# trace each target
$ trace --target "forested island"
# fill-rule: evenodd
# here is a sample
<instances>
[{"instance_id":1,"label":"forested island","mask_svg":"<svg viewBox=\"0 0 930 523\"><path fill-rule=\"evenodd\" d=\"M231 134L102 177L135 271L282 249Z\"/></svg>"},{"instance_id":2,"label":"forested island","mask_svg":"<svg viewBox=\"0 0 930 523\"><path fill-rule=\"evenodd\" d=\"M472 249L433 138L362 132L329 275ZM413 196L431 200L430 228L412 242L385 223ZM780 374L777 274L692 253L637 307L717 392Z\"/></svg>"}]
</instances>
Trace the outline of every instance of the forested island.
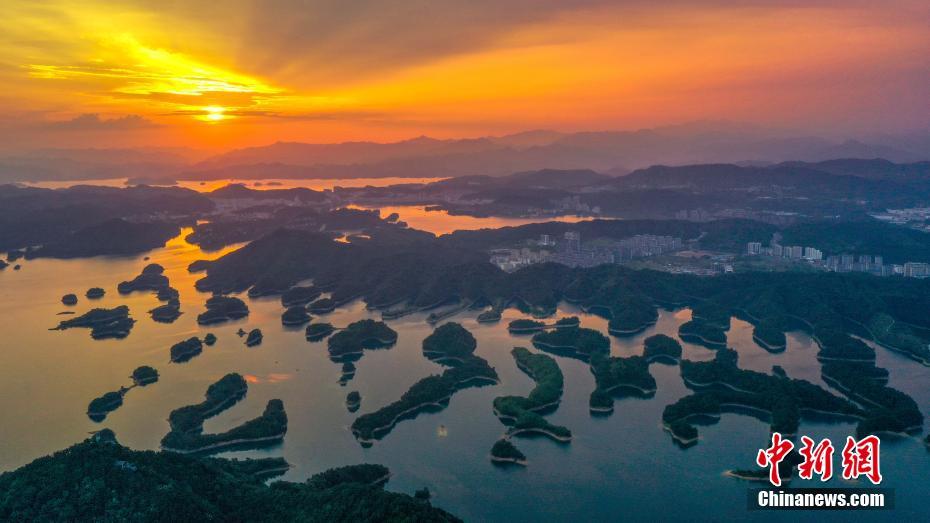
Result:
<instances>
[{"instance_id":1,"label":"forested island","mask_svg":"<svg viewBox=\"0 0 930 523\"><path fill-rule=\"evenodd\" d=\"M609 352L610 343L608 338L596 330L574 326L539 332L533 336L532 343L538 349L587 361L595 354Z\"/></svg>"},{"instance_id":2,"label":"forested island","mask_svg":"<svg viewBox=\"0 0 930 523\"><path fill-rule=\"evenodd\" d=\"M248 307L241 299L234 297L216 295L209 298L206 302L206 311L198 315L197 322L201 325L210 325L247 317L249 313Z\"/></svg>"},{"instance_id":3,"label":"forested island","mask_svg":"<svg viewBox=\"0 0 930 523\"><path fill-rule=\"evenodd\" d=\"M447 323L440 327L424 341L424 354L439 354L433 361L450 367L440 375L432 375L417 382L396 401L378 410L358 417L353 423L351 429L354 435L363 446L370 446L375 440L385 436L401 419L414 417L421 412L433 409L443 410L456 391L469 386L478 386L498 383L499 379L495 370L484 359L472 354L475 348L473 336L457 323Z\"/></svg>"},{"instance_id":4,"label":"forested island","mask_svg":"<svg viewBox=\"0 0 930 523\"><path fill-rule=\"evenodd\" d=\"M168 513L172 518L200 521L460 521L449 513L404 494L384 491L382 487L389 476L386 468L374 465L358 465L330 470L313 476L304 483L279 482L268 485L265 478L285 472L288 464L279 458L236 460L200 457L169 452L135 451L119 445L112 432L105 429L83 442L0 476L0 521L40 521L53 519L163 521Z\"/></svg>"},{"instance_id":5,"label":"forested island","mask_svg":"<svg viewBox=\"0 0 930 523\"><path fill-rule=\"evenodd\" d=\"M681 358L682 352L682 345L675 339L663 334L657 334L644 339L644 345L643 356L649 363L656 362L661 362L673 364L678 364Z\"/></svg>"},{"instance_id":6,"label":"forested island","mask_svg":"<svg viewBox=\"0 0 930 523\"><path fill-rule=\"evenodd\" d=\"M305 334L305 338L309 341L313 342L322 340L334 332L335 328L330 323L312 323L306 327Z\"/></svg>"},{"instance_id":7,"label":"forested island","mask_svg":"<svg viewBox=\"0 0 930 523\"><path fill-rule=\"evenodd\" d=\"M238 448L254 448L276 443L282 440L287 430L287 418L282 401L276 399L270 400L261 416L250 420L221 434L202 434L203 422L225 410L244 397L247 391L247 382L238 374L233 373L225 376L208 388L204 401L198 404L186 406L172 411L169 417L170 431L162 440L161 445L164 449L181 453L214 453L231 447Z\"/></svg>"},{"instance_id":8,"label":"forested island","mask_svg":"<svg viewBox=\"0 0 930 523\"><path fill-rule=\"evenodd\" d=\"M78 299L75 294L71 293L72 294L66 294L62 296L61 300L62 304L69 306L73 306L78 303Z\"/></svg>"},{"instance_id":9,"label":"forested island","mask_svg":"<svg viewBox=\"0 0 930 523\"><path fill-rule=\"evenodd\" d=\"M554 359L544 354L535 354L522 347L516 347L511 352L518 368L536 382L535 386L526 397L516 396L503 396L495 398L493 402L494 413L508 428L504 441L521 434L541 434L559 442L567 442L571 440L571 431L565 427L549 423L542 415L555 410L560 402L563 390L563 375ZM497 456L502 459L507 455L518 463L523 453L516 454L511 441L505 444L495 443L496 451L492 448L491 457Z\"/></svg>"},{"instance_id":10,"label":"forested island","mask_svg":"<svg viewBox=\"0 0 930 523\"><path fill-rule=\"evenodd\" d=\"M98 287L92 287L87 290L85 296L89 299L99 299L105 296L105 289Z\"/></svg>"},{"instance_id":11,"label":"forested island","mask_svg":"<svg viewBox=\"0 0 930 523\"><path fill-rule=\"evenodd\" d=\"M96 422L100 422L104 420L107 415L118 408L123 405L123 397L126 392L126 388L122 388L118 391L108 392L99 397L92 400L89 404L87 410L87 414L90 419Z\"/></svg>"},{"instance_id":12,"label":"forested island","mask_svg":"<svg viewBox=\"0 0 930 523\"><path fill-rule=\"evenodd\" d=\"M301 326L310 322L311 317L307 312L305 306L299 305L295 305L287 308L281 317L282 325L287 326Z\"/></svg>"},{"instance_id":13,"label":"forested island","mask_svg":"<svg viewBox=\"0 0 930 523\"><path fill-rule=\"evenodd\" d=\"M693 319L680 325L678 333L680 338L685 341L702 345L714 349L726 348L727 344L726 332L718 325L711 324L698 319Z\"/></svg>"},{"instance_id":14,"label":"forested island","mask_svg":"<svg viewBox=\"0 0 930 523\"><path fill-rule=\"evenodd\" d=\"M514 446L510 440L503 438L496 441L492 447L490 456L493 463L509 464L526 465L527 462L526 457L521 451Z\"/></svg>"},{"instance_id":15,"label":"forested island","mask_svg":"<svg viewBox=\"0 0 930 523\"><path fill-rule=\"evenodd\" d=\"M182 363L188 361L202 352L203 344L199 338L195 337L192 337L188 339L174 344L170 349L170 358L172 363Z\"/></svg>"},{"instance_id":16,"label":"forested island","mask_svg":"<svg viewBox=\"0 0 930 523\"><path fill-rule=\"evenodd\" d=\"M122 305L112 309L95 308L82 315L67 320L61 321L55 330L64 330L72 328L91 328L91 338L96 340L112 338L121 339L128 336L135 322L130 316L128 306Z\"/></svg>"},{"instance_id":17,"label":"forested island","mask_svg":"<svg viewBox=\"0 0 930 523\"><path fill-rule=\"evenodd\" d=\"M364 350L387 348L391 347L397 340L397 333L383 322L369 319L364 319L352 323L329 338L328 343L328 350L332 361L337 362L360 359Z\"/></svg>"},{"instance_id":18,"label":"forested island","mask_svg":"<svg viewBox=\"0 0 930 523\"><path fill-rule=\"evenodd\" d=\"M150 366L141 366L132 371L131 378L135 386L145 386L157 382L159 378L159 375L156 369Z\"/></svg>"},{"instance_id":19,"label":"forested island","mask_svg":"<svg viewBox=\"0 0 930 523\"><path fill-rule=\"evenodd\" d=\"M589 397L589 408L592 413L607 414L613 412L613 400L616 395L631 395L635 397L648 398L655 395L657 385L655 380L649 371L649 362L644 356L612 357L602 353L598 353L591 357L591 370L594 375L596 387Z\"/></svg>"},{"instance_id":20,"label":"forested island","mask_svg":"<svg viewBox=\"0 0 930 523\"><path fill-rule=\"evenodd\" d=\"M253 347L261 344L263 340L263 334L260 329L256 328L251 330L246 337L245 344L248 347Z\"/></svg>"}]
</instances>

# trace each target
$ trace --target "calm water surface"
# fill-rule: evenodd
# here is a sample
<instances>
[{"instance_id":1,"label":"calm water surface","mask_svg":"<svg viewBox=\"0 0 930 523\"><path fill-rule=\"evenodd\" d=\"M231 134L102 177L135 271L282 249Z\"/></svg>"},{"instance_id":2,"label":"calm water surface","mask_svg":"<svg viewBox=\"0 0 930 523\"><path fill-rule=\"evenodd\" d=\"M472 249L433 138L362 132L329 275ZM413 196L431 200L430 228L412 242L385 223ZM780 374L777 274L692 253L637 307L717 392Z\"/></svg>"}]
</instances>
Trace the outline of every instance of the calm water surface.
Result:
<instances>
[{"instance_id":1,"label":"calm water surface","mask_svg":"<svg viewBox=\"0 0 930 523\"><path fill-rule=\"evenodd\" d=\"M290 421L284 444L259 451L226 453L230 456L282 456L293 466L283 479L298 481L331 467L364 462L383 463L395 473L387 488L405 492L428 486L435 504L471 521L592 520L676 520L776 519L778 513L746 513L746 489L753 485L721 476L727 468L751 468L756 450L768 442L768 425L751 417L727 414L715 425L700 428L700 444L684 451L675 446L660 426L662 408L687 394L677 366L651 365L659 389L654 399L618 399L611 417L590 417L587 402L595 382L584 362L555 357L565 375L565 394L560 408L548 418L571 429L575 440L564 446L542 438L516 440L530 462L527 468L500 468L489 463L489 449L505 428L491 412L492 398L506 394L526 395L534 384L516 367L509 352L516 345L530 346L529 338L510 336L505 325L521 314L510 309L498 325L478 325L473 311L455 317L479 339L477 353L498 369L501 385L459 391L445 410L403 422L370 449L362 449L348 429L356 415L345 411L346 393L357 389L362 395L361 415L394 401L416 381L444 369L421 356L421 342L432 330L421 314L388 322L400 335L392 349L365 352L348 387L339 387L340 366L328 360L325 342L307 343L301 330L281 327L278 299L247 300L252 314L246 319L206 329L195 325L207 296L192 287L199 275L188 274L185 267L195 259L219 256L222 252L204 253L179 238L151 254L151 261L164 265L173 286L180 291L183 314L174 324L155 324L145 312L159 304L152 293L118 296L115 285L138 274L146 262L141 257L26 261L21 271L0 271L0 455L0 470L9 470L86 438L89 432L110 426L124 445L139 449L155 449L168 428L166 418L172 409L200 401L207 387L227 372L240 372L250 381L245 400L205 424L205 432L224 430L259 415L268 399L282 398ZM860 519L918 521L930 518L926 497L930 455L916 438L885 441L882 450L884 486L896 489L897 511L854 514ZM806 334L790 333L786 353L772 355L752 343L750 325L735 319L728 340L739 351L741 367L767 372L777 363L791 375L823 385L814 345ZM81 313L94 306L112 306L127 304L138 322L125 340L92 341L87 330L50 331L66 309ZM930 370L878 347L878 364L891 370L891 384L913 396L926 414L930 408ZM129 383L129 374L138 365L153 365L162 374L159 383L129 391L123 406L98 425L84 415L90 399ZM677 337L677 326L690 318L690 310L662 311L657 325L638 336L611 340L613 355L640 354L644 338L657 332ZM185 364L169 364L168 349L174 342L210 331L219 336L217 344ZM800 432L840 441L855 430L853 424L804 423ZM324 317L337 326L374 315L357 301ZM580 315L583 325L606 332L606 321L563 304L558 313ZM265 341L258 347L246 348L236 329L262 328ZM799 520L846 520L850 513L790 513ZM684 342L684 358L711 360L713 351ZM92 303L82 296L91 285L107 289L106 298ZM78 293L81 302L71 309L59 304L62 293Z\"/></svg>"},{"instance_id":2,"label":"calm water surface","mask_svg":"<svg viewBox=\"0 0 930 523\"><path fill-rule=\"evenodd\" d=\"M330 190L336 187L362 187L369 186L380 187L401 184L423 184L439 181L446 178L419 178L384 177L377 178L283 179L226 179L202 181L196 180L185 180L177 181L174 185L202 192L207 192L215 190L230 184L244 184L250 188L260 190L302 188L307 188L315 190ZM51 181L23 182L23 185L54 189L71 187L77 185L91 185L115 187L125 187L128 178L115 178L111 179L65 180Z\"/></svg>"}]
</instances>

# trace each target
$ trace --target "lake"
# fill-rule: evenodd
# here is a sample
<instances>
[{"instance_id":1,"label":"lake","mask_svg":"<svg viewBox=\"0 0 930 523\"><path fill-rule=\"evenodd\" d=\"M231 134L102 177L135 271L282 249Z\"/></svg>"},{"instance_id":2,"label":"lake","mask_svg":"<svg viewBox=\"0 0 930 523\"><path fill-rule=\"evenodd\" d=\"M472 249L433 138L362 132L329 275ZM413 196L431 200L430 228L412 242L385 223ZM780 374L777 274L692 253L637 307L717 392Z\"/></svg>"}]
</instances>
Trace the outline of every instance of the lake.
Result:
<instances>
[{"instance_id":1,"label":"lake","mask_svg":"<svg viewBox=\"0 0 930 523\"><path fill-rule=\"evenodd\" d=\"M317 190L331 190L335 187L363 187L368 186L381 187L402 184L422 184L440 181L446 178L422 178L382 177L376 178L273 179L226 179L201 181L197 180L180 180L171 185L182 187L201 192L209 192L231 184L242 184L252 189L261 190L302 188ZM26 182L21 184L35 187L55 189L72 187L78 185L90 185L114 187L125 187L128 178L115 178L111 179L65 180Z\"/></svg>"},{"instance_id":2,"label":"lake","mask_svg":"<svg viewBox=\"0 0 930 523\"><path fill-rule=\"evenodd\" d=\"M186 230L165 247L137 257L23 261L22 271L0 270L0 413L0 470L9 470L86 438L90 432L109 426L125 446L155 450L168 429L167 416L175 408L201 401L208 386L228 372L239 372L250 382L246 399L205 424L205 433L224 430L259 415L270 398L283 399L290 425L282 445L256 451L224 453L231 457L282 456L293 466L282 479L300 481L330 467L366 462L384 464L394 472L387 488L410 493L425 486L433 493L433 503L469 521L610 520L775 520L779 512L746 512L746 490L754 485L721 475L728 468L752 468L757 449L768 445L768 424L750 417L726 413L718 424L698 427L701 442L686 451L676 447L661 426L662 408L687 394L677 366L651 364L659 388L654 398L617 400L611 417L591 417L587 399L595 384L586 363L554 355L566 378L562 405L547 419L573 430L574 440L564 446L539 437L515 440L530 462L526 468L501 468L490 463L489 450L505 429L490 409L494 397L508 394L527 395L534 383L515 366L509 351L515 346L531 346L528 337L509 335L505 325L522 314L509 309L499 324L477 324L474 310L450 318L463 324L479 340L476 354L488 360L501 377L501 385L458 391L445 410L400 422L394 430L370 448L362 448L348 429L354 418L396 400L417 380L445 369L422 356L421 342L432 330L422 313L387 322L400 335L393 349L367 351L358 363L356 377L345 387L339 386L340 365L329 361L325 342L307 343L302 328L282 327L279 315L284 311L277 298L245 299L251 310L249 318L203 329L195 323L208 295L193 289L199 275L187 273L186 266L196 259L217 257L231 249L207 254L183 240ZM896 489L895 512L858 512L856 519L883 521L927 521L926 482L930 474L930 454L915 437L882 441L883 487ZM751 326L734 318L728 341L740 354L740 367L769 372L774 364L783 366L789 375L822 384L816 346L804 333L789 333L787 351L771 355L751 341ZM183 315L173 324L153 323L146 311L160 304L152 293L118 296L116 284L132 278L149 262L163 265L172 285L179 290ZM57 312L127 304L137 322L126 340L93 341L86 329L50 331L64 317ZM878 365L891 370L891 385L913 396L925 414L930 408L930 369L878 347ZM129 374L139 365L152 365L162 374L159 383L127 392L124 405L98 424L84 414L90 399L130 383ZM691 317L689 309L661 311L657 325L630 338L610 338L613 355L641 354L643 338L658 332L677 337L677 326ZM219 342L185 364L169 364L169 347L179 340L214 332ZM841 441L855 430L851 423L803 423L799 433ZM356 301L320 318L338 326L376 315ZM607 333L607 321L563 303L558 315L578 315L583 325ZM797 520L846 521L850 514L841 512L791 513ZM265 333L262 345L248 349L234 332L259 327ZM685 359L710 360L715 353L702 347L683 342ZM345 395L353 389L361 392L362 406L356 415L346 412ZM97 302L83 298L87 287L103 286L108 294ZM79 295L79 305L69 308L59 302L68 291ZM829 486L853 484L834 478ZM815 486L799 480L795 486Z\"/></svg>"}]
</instances>

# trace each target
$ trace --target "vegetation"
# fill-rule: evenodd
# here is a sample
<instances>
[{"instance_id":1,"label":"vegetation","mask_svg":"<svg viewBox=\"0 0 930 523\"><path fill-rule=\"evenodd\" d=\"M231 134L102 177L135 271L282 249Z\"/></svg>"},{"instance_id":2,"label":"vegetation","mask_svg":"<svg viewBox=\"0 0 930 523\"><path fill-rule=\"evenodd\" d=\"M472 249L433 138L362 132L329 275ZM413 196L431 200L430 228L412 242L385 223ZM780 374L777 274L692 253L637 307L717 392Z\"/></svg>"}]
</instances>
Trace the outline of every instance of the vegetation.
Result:
<instances>
[{"instance_id":1,"label":"vegetation","mask_svg":"<svg viewBox=\"0 0 930 523\"><path fill-rule=\"evenodd\" d=\"M754 326L753 331L753 340L763 348L769 351L776 352L785 350L787 346L787 342L782 322L775 318L766 318Z\"/></svg>"},{"instance_id":2,"label":"vegetation","mask_svg":"<svg viewBox=\"0 0 930 523\"><path fill-rule=\"evenodd\" d=\"M596 330L578 327L567 327L538 333L533 336L532 341L533 345L539 349L585 360L590 359L593 354L609 352L610 343L608 338Z\"/></svg>"},{"instance_id":3,"label":"vegetation","mask_svg":"<svg viewBox=\"0 0 930 523\"><path fill-rule=\"evenodd\" d=\"M397 339L397 333L383 322L367 319L354 322L328 339L328 348L330 357L333 361L356 360L361 357L364 349L370 349L387 348L393 345Z\"/></svg>"},{"instance_id":4,"label":"vegetation","mask_svg":"<svg viewBox=\"0 0 930 523\"><path fill-rule=\"evenodd\" d=\"M200 339L196 337L192 337L188 339L177 343L172 346L170 350L170 357L172 362L177 363L182 363L188 361L202 352L203 345Z\"/></svg>"},{"instance_id":5,"label":"vegetation","mask_svg":"<svg viewBox=\"0 0 930 523\"><path fill-rule=\"evenodd\" d=\"M335 310L336 305L334 300L330 298L320 298L307 305L307 310L313 314L324 314L332 312Z\"/></svg>"},{"instance_id":6,"label":"vegetation","mask_svg":"<svg viewBox=\"0 0 930 523\"><path fill-rule=\"evenodd\" d=\"M102 421L108 413L120 407L123 403L123 397L126 391L122 388L120 391L108 392L101 396L92 400L88 406L87 413L88 417L94 421L98 422Z\"/></svg>"},{"instance_id":7,"label":"vegetation","mask_svg":"<svg viewBox=\"0 0 930 523\"><path fill-rule=\"evenodd\" d=\"M508 331L515 334L520 333L525 333L542 331L546 327L544 322L522 318L511 321L508 326Z\"/></svg>"},{"instance_id":8,"label":"vegetation","mask_svg":"<svg viewBox=\"0 0 930 523\"><path fill-rule=\"evenodd\" d=\"M318 341L323 339L333 333L335 329L330 323L314 323L307 326L305 333L305 336L308 341Z\"/></svg>"},{"instance_id":9,"label":"vegetation","mask_svg":"<svg viewBox=\"0 0 930 523\"><path fill-rule=\"evenodd\" d=\"M595 378L596 387L590 396L589 403L590 410L595 413L602 412L607 413L613 411L613 396L622 393L644 398L653 396L656 391L656 381L649 371L649 362L644 356L634 356L623 358L610 357L602 353L598 353L591 357L591 370Z\"/></svg>"},{"instance_id":10,"label":"vegetation","mask_svg":"<svg viewBox=\"0 0 930 523\"><path fill-rule=\"evenodd\" d=\"M683 426L694 416L707 416L718 418L724 409L739 407L741 412L758 412L771 421L771 430L787 435L796 434L802 416L811 413L824 413L845 418L862 419L866 413L852 402L833 395L818 386L803 380L792 379L782 376L765 374L737 368L737 353L729 349L719 350L714 360L709 362L693 362L686 360L681 362L682 376L687 386L697 392L665 408L662 421L675 437L690 441L694 439L684 435L694 433Z\"/></svg>"},{"instance_id":11,"label":"vegetation","mask_svg":"<svg viewBox=\"0 0 930 523\"><path fill-rule=\"evenodd\" d=\"M499 311L491 309L483 312L478 315L477 320L480 323L491 323L495 322L500 321L501 317L501 313Z\"/></svg>"},{"instance_id":12,"label":"vegetation","mask_svg":"<svg viewBox=\"0 0 930 523\"><path fill-rule=\"evenodd\" d=\"M93 287L88 289L85 294L88 299L98 299L104 297L105 293L105 289L98 287Z\"/></svg>"},{"instance_id":13,"label":"vegetation","mask_svg":"<svg viewBox=\"0 0 930 523\"><path fill-rule=\"evenodd\" d=\"M76 305L78 302L78 297L74 294L65 294L61 299L62 304L70 306Z\"/></svg>"},{"instance_id":14,"label":"vegetation","mask_svg":"<svg viewBox=\"0 0 930 523\"><path fill-rule=\"evenodd\" d=\"M207 390L204 401L198 404L186 406L172 411L169 416L169 422L172 432L187 433L193 433L200 432L204 421L208 418L216 415L228 408L244 397L247 391L247 383L242 376L236 373L230 373L211 385Z\"/></svg>"},{"instance_id":15,"label":"vegetation","mask_svg":"<svg viewBox=\"0 0 930 523\"><path fill-rule=\"evenodd\" d=\"M162 441L162 447L168 450L185 453L214 453L231 447L244 448L260 447L276 443L282 440L287 430L287 418L282 401L278 399L273 399L268 402L262 415L220 434L203 434L199 432L169 432Z\"/></svg>"},{"instance_id":16,"label":"vegetation","mask_svg":"<svg viewBox=\"0 0 930 523\"><path fill-rule=\"evenodd\" d=\"M495 414L506 424L511 426L507 436L521 432L533 431L547 435L559 441L569 440L571 436L570 430L564 427L551 424L542 417L540 413L553 411L560 401L563 390L563 375L554 359L546 355L533 353L522 347L516 347L511 352L518 367L535 381L536 385L527 397L513 396L503 396L495 398L493 404Z\"/></svg>"},{"instance_id":17,"label":"vegetation","mask_svg":"<svg viewBox=\"0 0 930 523\"><path fill-rule=\"evenodd\" d=\"M682 346L677 340L663 334L656 334L645 339L643 356L647 362L660 361L665 361L677 364L681 357L682 353Z\"/></svg>"},{"instance_id":18,"label":"vegetation","mask_svg":"<svg viewBox=\"0 0 930 523\"><path fill-rule=\"evenodd\" d=\"M712 348L725 348L727 342L726 335L723 329L718 326L712 325L699 320L694 319L680 325L679 330L679 336L682 340L703 345Z\"/></svg>"},{"instance_id":19,"label":"vegetation","mask_svg":"<svg viewBox=\"0 0 930 523\"><path fill-rule=\"evenodd\" d=\"M217 340L217 337L212 333L207 333L203 339L203 343L208 346L211 346L215 344Z\"/></svg>"},{"instance_id":20,"label":"vegetation","mask_svg":"<svg viewBox=\"0 0 930 523\"><path fill-rule=\"evenodd\" d=\"M357 391L351 391L346 398L346 406L350 412L354 412L358 410L360 406L361 402L361 394Z\"/></svg>"},{"instance_id":21,"label":"vegetation","mask_svg":"<svg viewBox=\"0 0 930 523\"><path fill-rule=\"evenodd\" d=\"M157 322L164 323L173 323L181 314L178 302L170 302L168 303L154 308L149 311L152 319Z\"/></svg>"},{"instance_id":22,"label":"vegetation","mask_svg":"<svg viewBox=\"0 0 930 523\"><path fill-rule=\"evenodd\" d=\"M458 323L450 322L438 327L428 336L423 341L423 354L428 358L434 361L445 361L449 360L461 362L471 357L477 346L477 342L472 334Z\"/></svg>"},{"instance_id":23,"label":"vegetation","mask_svg":"<svg viewBox=\"0 0 930 523\"><path fill-rule=\"evenodd\" d=\"M206 301L206 311L198 316L197 320L199 325L209 325L247 317L249 313L247 305L240 299L235 297L221 296L213 296Z\"/></svg>"},{"instance_id":24,"label":"vegetation","mask_svg":"<svg viewBox=\"0 0 930 523\"><path fill-rule=\"evenodd\" d=\"M159 378L159 375L156 369L150 366L140 366L133 371L131 377L135 385L140 386L145 386L157 382Z\"/></svg>"},{"instance_id":25,"label":"vegetation","mask_svg":"<svg viewBox=\"0 0 930 523\"><path fill-rule=\"evenodd\" d=\"M84 314L59 323L57 330L63 330L78 327L91 329L91 337L97 340L111 338L121 339L129 335L135 320L130 317L128 307L124 305L111 309L95 308Z\"/></svg>"},{"instance_id":26,"label":"vegetation","mask_svg":"<svg viewBox=\"0 0 930 523\"><path fill-rule=\"evenodd\" d=\"M327 471L312 477L305 483L265 483L266 471L283 472L287 466L281 459L235 460L196 457L174 453L131 450L116 443L110 431L106 430L81 443L0 476L0 521L163 521L168 517L175 520L204 521L458 521L452 515L403 494L384 491L376 477L387 478L387 469L376 465L360 465Z\"/></svg>"},{"instance_id":27,"label":"vegetation","mask_svg":"<svg viewBox=\"0 0 930 523\"><path fill-rule=\"evenodd\" d=\"M321 295L321 291L315 287L311 286L307 287L296 286L298 287L293 287L282 293L281 300L283 306L289 308L297 306L304 307L309 303L317 299Z\"/></svg>"},{"instance_id":28,"label":"vegetation","mask_svg":"<svg viewBox=\"0 0 930 523\"><path fill-rule=\"evenodd\" d=\"M507 439L503 438L496 441L491 450L491 461L498 463L513 463L523 465L526 463L526 456Z\"/></svg>"},{"instance_id":29,"label":"vegetation","mask_svg":"<svg viewBox=\"0 0 930 523\"><path fill-rule=\"evenodd\" d=\"M309 322L311 318L307 312L305 307L301 305L288 307L282 315L281 319L284 326L296 326L303 325Z\"/></svg>"},{"instance_id":30,"label":"vegetation","mask_svg":"<svg viewBox=\"0 0 930 523\"><path fill-rule=\"evenodd\" d=\"M251 347L256 346L261 344L263 340L263 334L260 329L256 328L251 330L248 334L245 342L246 346Z\"/></svg>"}]
</instances>

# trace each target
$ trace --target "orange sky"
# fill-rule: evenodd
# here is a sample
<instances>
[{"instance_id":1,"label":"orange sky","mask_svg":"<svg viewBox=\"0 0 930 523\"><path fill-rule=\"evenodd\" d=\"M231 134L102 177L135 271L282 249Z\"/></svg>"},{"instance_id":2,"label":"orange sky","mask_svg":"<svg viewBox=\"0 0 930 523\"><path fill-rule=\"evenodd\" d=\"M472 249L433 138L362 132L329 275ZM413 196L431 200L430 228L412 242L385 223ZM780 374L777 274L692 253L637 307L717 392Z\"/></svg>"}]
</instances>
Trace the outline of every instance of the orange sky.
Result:
<instances>
[{"instance_id":1,"label":"orange sky","mask_svg":"<svg viewBox=\"0 0 930 523\"><path fill-rule=\"evenodd\" d=\"M441 137L499 134L529 129L586 130L637 128L702 119L726 119L835 135L925 128L930 121L930 5L925 1L706 1L628 2L531 0L491 1L338 1L294 0L202 2L171 2L72 0L7 0L0 26L0 138L8 148L55 146L106 147L152 145L224 148L282 140L331 142L355 139L386 141L424 134Z\"/></svg>"}]
</instances>

